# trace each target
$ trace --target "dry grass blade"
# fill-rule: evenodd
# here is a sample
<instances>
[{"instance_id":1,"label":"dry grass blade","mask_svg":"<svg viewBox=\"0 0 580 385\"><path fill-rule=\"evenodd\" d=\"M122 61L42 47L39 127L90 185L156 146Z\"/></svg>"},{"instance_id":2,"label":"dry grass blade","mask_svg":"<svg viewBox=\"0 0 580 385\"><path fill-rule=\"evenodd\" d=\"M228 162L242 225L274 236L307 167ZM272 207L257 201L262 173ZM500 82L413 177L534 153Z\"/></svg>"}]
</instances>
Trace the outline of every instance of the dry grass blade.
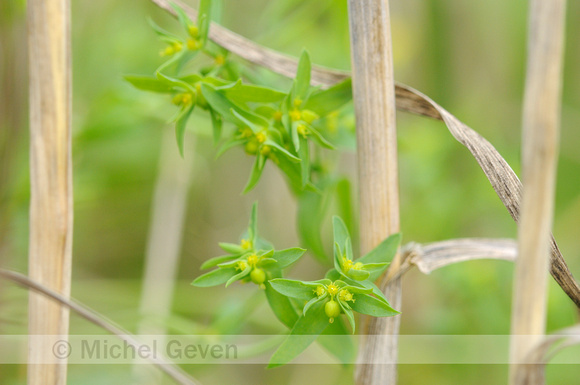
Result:
<instances>
[{"instance_id":1,"label":"dry grass blade","mask_svg":"<svg viewBox=\"0 0 580 385\"><path fill-rule=\"evenodd\" d=\"M443 120L452 135L470 151L482 169L495 191L514 220L519 222L522 185L515 173L506 161L490 143L475 131L460 121L428 97L409 87L400 86L398 92L401 96L415 101L411 105L421 106L421 110L426 112L429 116L435 112L439 114L438 119ZM577 306L580 307L580 287L570 272L553 236L550 236L551 255L550 262L550 272L556 281Z\"/></svg>"},{"instance_id":2,"label":"dry grass blade","mask_svg":"<svg viewBox=\"0 0 580 385\"><path fill-rule=\"evenodd\" d=\"M580 323L574 326L557 331L551 335L545 336L526 356L524 360L528 365L518 367L514 376L515 378L514 385L525 385L538 382L538 380L543 382L545 378L545 367L551 359L565 348L575 345L580 345Z\"/></svg>"},{"instance_id":3,"label":"dry grass blade","mask_svg":"<svg viewBox=\"0 0 580 385\"><path fill-rule=\"evenodd\" d=\"M4 278L33 291L39 293L72 310L90 322L115 335L132 347L138 352L143 345L137 339L128 332L117 326L100 314L38 283L19 273L3 269L0 269L0 277ZM155 355L151 355L147 359L153 364L181 385L200 385L202 384L184 372L178 367Z\"/></svg>"},{"instance_id":4,"label":"dry grass blade","mask_svg":"<svg viewBox=\"0 0 580 385\"><path fill-rule=\"evenodd\" d=\"M515 221L519 221L519 208L521 196L521 183L514 172L493 146L484 138L425 95L410 87L400 83L395 83L396 102L397 108L417 115L424 116L444 121L452 135L471 152L479 164L506 208ZM277 73L287 76L294 77L297 64L296 59L283 55L256 44L214 23L210 31L210 38L218 44L226 44L230 41L237 41L236 45L223 45L232 52L254 63L268 68ZM570 272L554 238L552 236L550 241L551 253L551 259L550 272L556 281L580 309L580 287ZM348 77L348 73L313 66L312 83L329 86ZM149 0L171 13L175 14L167 0ZM176 0L192 18L197 15L196 11Z\"/></svg>"},{"instance_id":5,"label":"dry grass blade","mask_svg":"<svg viewBox=\"0 0 580 385\"><path fill-rule=\"evenodd\" d=\"M403 262L397 276L403 275L415 265L423 274L429 274L435 270L452 264L474 260L483 259L489 259L504 260L514 262L517 256L517 244L514 240L505 239L464 238L466 239L454 239L431 243L423 245L415 243L411 243L404 246L401 251Z\"/></svg>"}]
</instances>

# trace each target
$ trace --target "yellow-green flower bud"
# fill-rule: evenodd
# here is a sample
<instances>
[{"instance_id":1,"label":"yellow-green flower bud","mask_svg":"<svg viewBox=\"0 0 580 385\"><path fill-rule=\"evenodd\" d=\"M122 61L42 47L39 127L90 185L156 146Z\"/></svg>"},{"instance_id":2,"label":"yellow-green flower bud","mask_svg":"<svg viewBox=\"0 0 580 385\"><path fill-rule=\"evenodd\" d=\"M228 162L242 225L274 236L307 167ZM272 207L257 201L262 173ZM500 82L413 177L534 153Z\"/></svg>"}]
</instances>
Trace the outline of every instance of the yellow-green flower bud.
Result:
<instances>
[{"instance_id":1,"label":"yellow-green flower bud","mask_svg":"<svg viewBox=\"0 0 580 385\"><path fill-rule=\"evenodd\" d=\"M334 322L334 318L340 315L341 310L340 306L336 301L332 300L331 300L325 304L325 313L329 318L329 322L332 323Z\"/></svg>"},{"instance_id":2,"label":"yellow-green flower bud","mask_svg":"<svg viewBox=\"0 0 580 385\"><path fill-rule=\"evenodd\" d=\"M250 277L251 279L255 284L260 285L264 283L266 279L266 275L264 271L260 268L256 268L251 272Z\"/></svg>"}]
</instances>

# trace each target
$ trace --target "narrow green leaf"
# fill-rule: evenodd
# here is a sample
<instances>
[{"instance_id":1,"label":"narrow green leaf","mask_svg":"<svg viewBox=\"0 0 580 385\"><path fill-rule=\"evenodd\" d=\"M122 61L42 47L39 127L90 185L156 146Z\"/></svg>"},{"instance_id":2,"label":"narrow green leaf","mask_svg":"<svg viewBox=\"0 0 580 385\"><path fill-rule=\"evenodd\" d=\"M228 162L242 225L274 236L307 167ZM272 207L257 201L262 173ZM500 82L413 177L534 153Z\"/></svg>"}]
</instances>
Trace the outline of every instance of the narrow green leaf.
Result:
<instances>
[{"instance_id":1,"label":"narrow green leaf","mask_svg":"<svg viewBox=\"0 0 580 385\"><path fill-rule=\"evenodd\" d=\"M292 154L287 150L284 148L279 144L272 140L268 139L264 144L274 147L275 149L283 154L292 162L296 163L300 163L301 159Z\"/></svg>"},{"instance_id":2,"label":"narrow green leaf","mask_svg":"<svg viewBox=\"0 0 580 385\"><path fill-rule=\"evenodd\" d=\"M352 238L348 237L345 242L345 247L344 251L347 259L352 261L354 260L354 256L352 246L351 239Z\"/></svg>"},{"instance_id":3,"label":"narrow green leaf","mask_svg":"<svg viewBox=\"0 0 580 385\"><path fill-rule=\"evenodd\" d=\"M351 235L351 239L356 239L356 235L352 226L354 222L353 217L353 208L351 192L351 184L348 178L342 178L336 182L336 202L338 215L342 218L346 225Z\"/></svg>"},{"instance_id":4,"label":"narrow green leaf","mask_svg":"<svg viewBox=\"0 0 580 385\"><path fill-rule=\"evenodd\" d=\"M359 313L368 315L376 317L380 317L393 316L401 313L391 308L389 304L383 301L369 295L365 294L357 294L354 296L355 300L351 306L353 310L357 311Z\"/></svg>"},{"instance_id":5,"label":"narrow green leaf","mask_svg":"<svg viewBox=\"0 0 580 385\"><path fill-rule=\"evenodd\" d=\"M350 334L345 325L342 317L340 317L335 319L335 321L327 327L317 340L317 342L333 355L344 365L352 364L356 358L356 348L352 337L348 338L346 336Z\"/></svg>"},{"instance_id":6,"label":"narrow green leaf","mask_svg":"<svg viewBox=\"0 0 580 385\"><path fill-rule=\"evenodd\" d=\"M303 188L304 188L310 179L310 165L309 148L307 139L303 137L299 138L300 143L298 153L301 160L301 180Z\"/></svg>"},{"instance_id":7,"label":"narrow green leaf","mask_svg":"<svg viewBox=\"0 0 580 385\"><path fill-rule=\"evenodd\" d=\"M323 300L326 299L328 297L328 293L326 291L324 294L319 297L316 296L306 303L303 309L303 313L306 314L311 307L315 304L322 301L327 302Z\"/></svg>"},{"instance_id":8,"label":"narrow green leaf","mask_svg":"<svg viewBox=\"0 0 580 385\"><path fill-rule=\"evenodd\" d=\"M334 242L338 243L338 245L345 245L348 238L350 238L347 227L346 226L344 222L340 217L334 215L333 220L333 228Z\"/></svg>"},{"instance_id":9,"label":"narrow green leaf","mask_svg":"<svg viewBox=\"0 0 580 385\"><path fill-rule=\"evenodd\" d=\"M324 116L340 108L347 103L352 100L352 90L351 79L348 79L325 90L315 91L308 99L304 107L306 109L311 110L321 116Z\"/></svg>"},{"instance_id":10,"label":"narrow green leaf","mask_svg":"<svg viewBox=\"0 0 580 385\"><path fill-rule=\"evenodd\" d=\"M300 165L294 162L292 162L286 157L280 157L276 164L279 169L284 173L288 180L290 186L293 192L297 194L303 191L301 183L300 169Z\"/></svg>"},{"instance_id":11,"label":"narrow green leaf","mask_svg":"<svg viewBox=\"0 0 580 385\"><path fill-rule=\"evenodd\" d=\"M185 12L181 7L174 3L170 3L170 4L175 11L179 22L185 30L185 31L189 31L189 28L194 25Z\"/></svg>"},{"instance_id":12,"label":"narrow green leaf","mask_svg":"<svg viewBox=\"0 0 580 385\"><path fill-rule=\"evenodd\" d=\"M264 168L266 161L265 156L258 154L255 161L250 177L243 191L244 194L252 190L258 182L260 178Z\"/></svg>"},{"instance_id":13,"label":"narrow green leaf","mask_svg":"<svg viewBox=\"0 0 580 385\"><path fill-rule=\"evenodd\" d=\"M252 244L254 246L256 242L255 242L258 235L257 224L257 215L258 203L259 202L255 201L252 206L250 217L248 225L248 237Z\"/></svg>"},{"instance_id":14,"label":"narrow green leaf","mask_svg":"<svg viewBox=\"0 0 580 385\"><path fill-rule=\"evenodd\" d=\"M287 267L291 265L297 261L306 251L306 250L299 248L290 248L285 250L275 251L272 257L278 262L278 266L282 269Z\"/></svg>"},{"instance_id":15,"label":"narrow green leaf","mask_svg":"<svg viewBox=\"0 0 580 385\"><path fill-rule=\"evenodd\" d=\"M365 280L369 278L370 274L369 272L364 270L360 270L350 269L346 274L347 274L347 276L357 281L361 281Z\"/></svg>"},{"instance_id":16,"label":"narrow green leaf","mask_svg":"<svg viewBox=\"0 0 580 385\"><path fill-rule=\"evenodd\" d=\"M387 263L373 263L365 264L363 269L367 271L371 274L370 275L367 279L373 282L376 281L387 268L389 265L388 261Z\"/></svg>"},{"instance_id":17,"label":"narrow green leaf","mask_svg":"<svg viewBox=\"0 0 580 385\"><path fill-rule=\"evenodd\" d=\"M223 123L221 116L215 111L210 107L209 110L211 118L212 123L213 133L214 145L218 145L217 144L221 138Z\"/></svg>"},{"instance_id":18,"label":"narrow green leaf","mask_svg":"<svg viewBox=\"0 0 580 385\"><path fill-rule=\"evenodd\" d=\"M271 358L268 367L270 368L286 364L292 360L307 348L329 325L328 318L324 312L324 303L319 302L314 305L310 311L299 318L293 328L290 335L286 339L276 351Z\"/></svg>"},{"instance_id":19,"label":"narrow green leaf","mask_svg":"<svg viewBox=\"0 0 580 385\"><path fill-rule=\"evenodd\" d=\"M305 101L310 87L311 73L311 65L310 58L308 53L305 49L301 55L298 65L295 82L295 97Z\"/></svg>"},{"instance_id":20,"label":"narrow green leaf","mask_svg":"<svg viewBox=\"0 0 580 385\"><path fill-rule=\"evenodd\" d=\"M195 95L196 92L194 87L190 84L178 78L171 77L163 73L158 70L157 72L156 70L156 76L158 80L162 83L166 84L167 86L178 87L183 88L183 89L188 91L194 95Z\"/></svg>"},{"instance_id":21,"label":"narrow green leaf","mask_svg":"<svg viewBox=\"0 0 580 385\"><path fill-rule=\"evenodd\" d=\"M156 78L152 77L133 75L127 75L123 78L130 83L136 88L141 90L154 92L161 93L170 93L173 87L163 83Z\"/></svg>"},{"instance_id":22,"label":"narrow green leaf","mask_svg":"<svg viewBox=\"0 0 580 385\"><path fill-rule=\"evenodd\" d=\"M181 115L178 119L176 123L176 128L175 126L177 142L180 154L183 158L184 152L184 144L186 124L194 109L194 103L189 106L184 106L185 113Z\"/></svg>"},{"instance_id":23,"label":"narrow green leaf","mask_svg":"<svg viewBox=\"0 0 580 385\"><path fill-rule=\"evenodd\" d=\"M198 11L198 17L199 37L205 46L207 39L210 26L211 18L211 8L212 0L200 0Z\"/></svg>"},{"instance_id":24,"label":"narrow green leaf","mask_svg":"<svg viewBox=\"0 0 580 385\"><path fill-rule=\"evenodd\" d=\"M332 281L336 281L336 280L340 279L341 276L339 272L335 269L331 269L325 274L325 278L326 278Z\"/></svg>"},{"instance_id":25,"label":"narrow green leaf","mask_svg":"<svg viewBox=\"0 0 580 385\"><path fill-rule=\"evenodd\" d=\"M222 117L236 125L239 121L233 114L232 116L231 110L238 107L230 101L223 94L219 92L212 86L202 81L201 86L201 90L202 94L206 100L213 110L217 111Z\"/></svg>"},{"instance_id":26,"label":"narrow green leaf","mask_svg":"<svg viewBox=\"0 0 580 385\"><path fill-rule=\"evenodd\" d=\"M325 148L333 150L336 149L334 145L332 145L329 141L325 139L319 131L310 125L308 125L308 130L310 131L311 135L310 137L312 137L316 143Z\"/></svg>"},{"instance_id":27,"label":"narrow green leaf","mask_svg":"<svg viewBox=\"0 0 580 385\"><path fill-rule=\"evenodd\" d=\"M248 140L246 139L239 139L235 137L232 137L222 144L216 153L216 158L220 157L222 155L227 151L232 148L243 144Z\"/></svg>"},{"instance_id":28,"label":"narrow green leaf","mask_svg":"<svg viewBox=\"0 0 580 385\"><path fill-rule=\"evenodd\" d=\"M269 304L273 312L280 321L289 328L292 328L298 319L299 317L297 312L288 297L284 295L273 289L271 285L271 281L267 281L265 285L266 286L265 293Z\"/></svg>"},{"instance_id":29,"label":"narrow green leaf","mask_svg":"<svg viewBox=\"0 0 580 385\"><path fill-rule=\"evenodd\" d=\"M334 269L341 274L345 274L343 272L343 263L342 258L343 260L342 253L340 247L337 242L335 242L334 247L334 256L333 260L334 264Z\"/></svg>"},{"instance_id":30,"label":"narrow green leaf","mask_svg":"<svg viewBox=\"0 0 580 385\"><path fill-rule=\"evenodd\" d=\"M342 310L347 317L348 320L351 326L352 332L353 335L355 332L356 327L353 313L350 307L346 304L339 300L338 302Z\"/></svg>"},{"instance_id":31,"label":"narrow green leaf","mask_svg":"<svg viewBox=\"0 0 580 385\"><path fill-rule=\"evenodd\" d=\"M260 131L268 126L268 122L262 117L247 110L243 110L239 106L237 110L233 107L231 113L242 123L252 128L257 131Z\"/></svg>"},{"instance_id":32,"label":"narrow green leaf","mask_svg":"<svg viewBox=\"0 0 580 385\"><path fill-rule=\"evenodd\" d=\"M256 103L273 103L280 102L286 95L286 93L269 88L261 86L243 84L238 81L235 85L224 90L226 96L233 101L240 104L244 104L249 102Z\"/></svg>"},{"instance_id":33,"label":"narrow green leaf","mask_svg":"<svg viewBox=\"0 0 580 385\"><path fill-rule=\"evenodd\" d=\"M235 244L222 242L218 244L220 248L229 253L234 254L240 255L244 253L246 250L242 248L239 244Z\"/></svg>"},{"instance_id":34,"label":"narrow green leaf","mask_svg":"<svg viewBox=\"0 0 580 385\"><path fill-rule=\"evenodd\" d=\"M356 286L354 286L346 284L346 285L342 287L342 289L350 291L351 293L368 294L372 294L373 292L372 288L367 288Z\"/></svg>"},{"instance_id":35,"label":"narrow green leaf","mask_svg":"<svg viewBox=\"0 0 580 385\"><path fill-rule=\"evenodd\" d=\"M292 121L290 131L291 129L291 136L293 145L296 152L300 153L300 136L297 130L298 124L297 122L293 122Z\"/></svg>"},{"instance_id":36,"label":"narrow green leaf","mask_svg":"<svg viewBox=\"0 0 580 385\"><path fill-rule=\"evenodd\" d=\"M198 75L200 74L191 74L184 76L179 77L178 79L182 81L191 85L195 85L197 83L202 80L202 76Z\"/></svg>"},{"instance_id":37,"label":"narrow green leaf","mask_svg":"<svg viewBox=\"0 0 580 385\"><path fill-rule=\"evenodd\" d=\"M191 284L198 287L208 287L220 285L228 281L232 277L236 275L236 268L229 268L227 269L217 269L210 272L202 275L194 280Z\"/></svg>"},{"instance_id":38,"label":"narrow green leaf","mask_svg":"<svg viewBox=\"0 0 580 385\"><path fill-rule=\"evenodd\" d=\"M390 262L393 258L397 251L402 237L401 233L397 233L390 236L383 241L376 247L368 253L359 259L358 261L365 263L377 263Z\"/></svg>"},{"instance_id":39,"label":"narrow green leaf","mask_svg":"<svg viewBox=\"0 0 580 385\"><path fill-rule=\"evenodd\" d=\"M372 290L372 294L373 294L380 300L388 304L388 302L383 293L374 283L368 280L358 281L351 279L347 277L346 281L349 285L357 287L363 287L363 288Z\"/></svg>"},{"instance_id":40,"label":"narrow green leaf","mask_svg":"<svg viewBox=\"0 0 580 385\"><path fill-rule=\"evenodd\" d=\"M177 36L169 32L162 28L158 25L150 18L147 20L154 31L162 40L167 42L170 43L177 42L181 42L181 39Z\"/></svg>"},{"instance_id":41,"label":"narrow green leaf","mask_svg":"<svg viewBox=\"0 0 580 385\"><path fill-rule=\"evenodd\" d=\"M225 256L220 256L212 258L206 261L201 265L200 269L202 269L202 270L217 266L218 264L233 260L239 257L239 255L223 255Z\"/></svg>"},{"instance_id":42,"label":"narrow green leaf","mask_svg":"<svg viewBox=\"0 0 580 385\"><path fill-rule=\"evenodd\" d=\"M318 260L327 264L329 263L328 257L326 256L321 236L321 228L328 205L327 192L324 188L323 194L318 194L310 192L301 193L298 198L297 228L301 243L307 249L314 254Z\"/></svg>"},{"instance_id":43,"label":"narrow green leaf","mask_svg":"<svg viewBox=\"0 0 580 385\"><path fill-rule=\"evenodd\" d=\"M227 287L234 282L243 278L250 274L252 267L248 265L247 268L235 275L228 279L225 286Z\"/></svg>"},{"instance_id":44,"label":"narrow green leaf","mask_svg":"<svg viewBox=\"0 0 580 385\"><path fill-rule=\"evenodd\" d=\"M315 297L314 288L310 285L306 285L300 281L287 279L277 278L269 281L272 287L278 292L288 297L296 298L296 299L304 301L308 301Z\"/></svg>"}]
</instances>

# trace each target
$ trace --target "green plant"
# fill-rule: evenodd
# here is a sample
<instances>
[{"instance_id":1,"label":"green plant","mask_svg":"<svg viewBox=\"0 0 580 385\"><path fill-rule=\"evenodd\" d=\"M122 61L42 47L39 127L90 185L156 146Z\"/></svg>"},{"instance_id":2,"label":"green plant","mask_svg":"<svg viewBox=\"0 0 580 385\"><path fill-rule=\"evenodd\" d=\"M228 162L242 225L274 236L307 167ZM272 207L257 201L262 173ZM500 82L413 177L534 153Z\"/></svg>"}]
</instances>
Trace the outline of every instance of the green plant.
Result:
<instances>
[{"instance_id":1,"label":"green plant","mask_svg":"<svg viewBox=\"0 0 580 385\"><path fill-rule=\"evenodd\" d=\"M349 181L335 175L336 159L324 152L336 150L341 141L354 141L352 129L337 123L341 108L352 99L350 79L325 90L311 87L311 65L308 53L303 50L294 81L287 92L267 86L246 82L251 79L247 70L229 57L228 52L207 40L211 1L201 1L197 24L193 23L178 6L173 6L186 37L176 36L151 23L156 33L167 45L160 55L168 58L155 72L155 76L125 76L126 80L139 89L165 94L179 109L174 118L178 148L182 155L186 125L195 107L208 112L212 122L214 143L218 146L217 157L233 147L240 147L255 160L244 193L256 187L268 159L285 175L289 188L299 200L299 229L304 246L311 249L322 263L329 263L318 235L329 204L322 204L335 192L343 213L350 217ZM300 248L277 250L267 241L257 236L257 204L254 204L248 228L238 243L220 243L220 247L229 254L210 259L202 265L202 269L216 268L194 280L192 285L206 287L224 284L228 286L236 281L252 282L264 290L270 307L279 320L291 330L288 340L273 354L271 366L288 362L303 350L333 323L335 334L347 334L347 329L339 315L346 314L352 333L356 330L354 312L380 317L398 315L381 292L373 283L387 267L397 250L400 240L400 235L390 237L368 254L356 260L353 256L352 241L343 219L334 216L334 249L332 267L324 279L312 282L285 279L285 270L307 251ZM208 67L203 59L189 66L199 70L186 73L188 64L201 53L212 61ZM292 335L311 335L312 339L302 339L298 349Z\"/></svg>"}]
</instances>

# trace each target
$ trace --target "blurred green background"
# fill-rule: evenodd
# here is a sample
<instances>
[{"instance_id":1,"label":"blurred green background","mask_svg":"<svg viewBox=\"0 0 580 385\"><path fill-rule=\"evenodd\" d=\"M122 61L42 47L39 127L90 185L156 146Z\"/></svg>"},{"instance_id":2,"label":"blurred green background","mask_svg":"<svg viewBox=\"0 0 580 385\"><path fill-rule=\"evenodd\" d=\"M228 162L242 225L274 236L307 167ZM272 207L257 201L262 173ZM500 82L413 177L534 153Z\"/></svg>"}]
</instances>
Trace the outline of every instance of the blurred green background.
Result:
<instances>
[{"instance_id":1,"label":"blurred green background","mask_svg":"<svg viewBox=\"0 0 580 385\"><path fill-rule=\"evenodd\" d=\"M179 25L149 1L73 1L73 58L74 256L72 296L134 332L139 320L138 308L154 186L158 173L161 137L174 111L164 98L135 90L121 78L126 74L151 74L162 61L157 52L163 47L147 24L148 17L174 32ZM521 108L525 63L527 2L521 1L408 0L390 2L396 79L422 91L492 142L515 170L519 173ZM260 233L281 249L298 245L294 222L296 206L279 171L269 166L257 188L246 196L240 195L254 160L237 149L216 160L206 117L200 114L190 125L185 162L193 164L175 299L171 331L193 334L207 329L217 311L222 317L240 303L249 310L253 289L245 286L235 290L193 288L189 285L205 259L219 254L218 241L235 241L246 225L252 202L258 199ZM468 151L453 139L442 123L400 112L398 118L402 233L405 242L427 242L460 237L516 237L516 227ZM26 273L27 266L29 181L28 170L26 2L10 0L0 2L0 265ZM402 334L509 334L512 265L506 262L479 261L447 267L426 277L415 271L405 277ZM315 63L347 70L350 65L346 0L222 0L222 25L271 48L296 56L306 47ZM572 272L580 277L580 150L580 44L580 2L569 1L561 137L556 208L553 231ZM351 370L331 365L288 366L270 371L259 365L227 367L198 366L185 368L206 384L251 384L352 383ZM506 383L506 365L400 365L400 384ZM26 334L27 292L0 281L0 334ZM128 366L74 366L70 367L69 384L127 383L131 372ZM578 312L557 285L550 279L549 332L578 322ZM275 333L283 329L260 302L246 324L234 322L231 330ZM548 367L548 384L574 384L580 376L579 366L553 365ZM304 258L291 275L316 280L326 269L309 258ZM0 384L25 384L25 366L0 367ZM101 333L96 328L73 314L71 334ZM354 177L354 153L343 155L344 172ZM288 84L271 75L278 84Z\"/></svg>"}]
</instances>

